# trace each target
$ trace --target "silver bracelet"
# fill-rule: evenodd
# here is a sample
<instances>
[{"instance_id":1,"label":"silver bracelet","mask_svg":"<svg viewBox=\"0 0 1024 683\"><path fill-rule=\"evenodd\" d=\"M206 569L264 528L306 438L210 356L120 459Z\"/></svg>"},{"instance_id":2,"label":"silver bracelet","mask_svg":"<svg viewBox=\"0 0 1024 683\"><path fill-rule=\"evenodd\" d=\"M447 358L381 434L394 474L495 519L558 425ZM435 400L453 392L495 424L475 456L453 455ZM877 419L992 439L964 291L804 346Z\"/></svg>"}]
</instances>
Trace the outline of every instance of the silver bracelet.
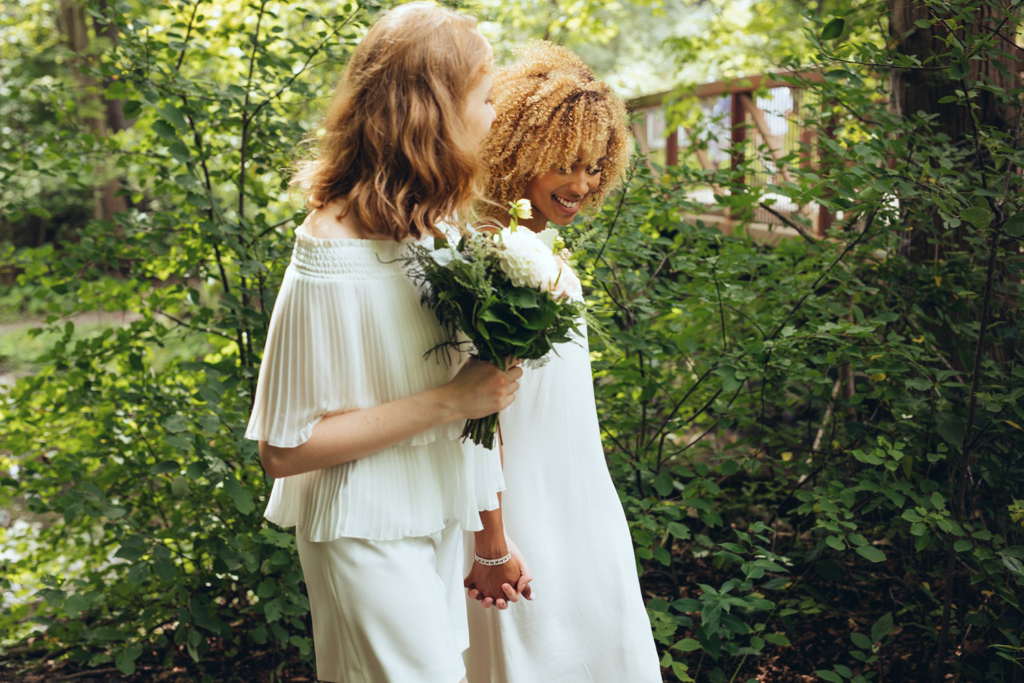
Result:
<instances>
[{"instance_id":1,"label":"silver bracelet","mask_svg":"<svg viewBox=\"0 0 1024 683\"><path fill-rule=\"evenodd\" d=\"M491 559L483 558L475 554L475 560L479 563L485 566L498 566L506 563L512 558L511 553L508 553L503 557L495 559Z\"/></svg>"}]
</instances>

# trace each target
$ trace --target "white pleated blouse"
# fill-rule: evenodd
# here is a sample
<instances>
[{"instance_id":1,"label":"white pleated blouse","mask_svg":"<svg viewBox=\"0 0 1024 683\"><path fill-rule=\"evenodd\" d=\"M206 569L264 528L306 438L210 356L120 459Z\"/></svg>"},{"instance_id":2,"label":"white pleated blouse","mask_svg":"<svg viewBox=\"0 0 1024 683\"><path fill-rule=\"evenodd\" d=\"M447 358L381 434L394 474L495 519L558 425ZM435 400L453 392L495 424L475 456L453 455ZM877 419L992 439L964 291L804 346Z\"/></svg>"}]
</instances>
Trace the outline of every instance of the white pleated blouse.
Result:
<instances>
[{"instance_id":1,"label":"white pleated blouse","mask_svg":"<svg viewBox=\"0 0 1024 683\"><path fill-rule=\"evenodd\" d=\"M272 313L253 406L245 437L288 449L308 441L316 424L327 414L363 409L435 388L449 381L466 359L452 353L451 364L424 352L445 339L432 311L421 304L422 291L397 260L414 240L321 239L310 236L303 225L296 229L293 252ZM275 479L264 516L280 526L292 527L307 540L319 542L345 537L385 540L432 534L456 520L466 531L482 530L479 510L495 510L504 484L499 453L459 440L464 422L454 421L428 429L403 442L360 459L316 471Z\"/></svg>"}]
</instances>

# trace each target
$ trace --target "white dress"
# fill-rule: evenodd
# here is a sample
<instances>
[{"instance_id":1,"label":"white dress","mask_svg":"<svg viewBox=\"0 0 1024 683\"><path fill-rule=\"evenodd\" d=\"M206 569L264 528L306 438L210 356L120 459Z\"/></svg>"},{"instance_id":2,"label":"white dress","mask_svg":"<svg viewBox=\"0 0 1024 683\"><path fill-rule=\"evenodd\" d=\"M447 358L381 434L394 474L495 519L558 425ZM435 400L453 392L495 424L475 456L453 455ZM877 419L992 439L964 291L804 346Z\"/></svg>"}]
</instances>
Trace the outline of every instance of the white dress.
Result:
<instances>
[{"instance_id":1,"label":"white dress","mask_svg":"<svg viewBox=\"0 0 1024 683\"><path fill-rule=\"evenodd\" d=\"M481 530L480 510L496 509L504 485L498 452L460 442L462 423L458 421L436 426L364 458L320 470L275 479L264 514L270 522L294 528L311 609L317 676L319 680L349 683L456 683L465 675L461 652L469 645L461 572L464 562L463 530ZM313 238L301 225L272 314L246 437L288 449L310 439L314 427L326 414L367 408L437 387L452 378L465 360L453 354L451 365L426 352L445 338L433 313L421 304L422 292L397 260L412 242Z\"/></svg>"},{"instance_id":2,"label":"white dress","mask_svg":"<svg viewBox=\"0 0 1024 683\"><path fill-rule=\"evenodd\" d=\"M606 464L595 405L590 359L584 326L584 339L556 346L559 356L554 356L540 368L525 367L515 401L500 414L506 489L501 497L506 534L516 543L533 572L534 600L514 603L507 610L483 609L477 601L467 598L471 646L465 654L469 683L661 683L659 660L639 584L630 531ZM466 534L468 559L472 557L473 534Z\"/></svg>"}]
</instances>

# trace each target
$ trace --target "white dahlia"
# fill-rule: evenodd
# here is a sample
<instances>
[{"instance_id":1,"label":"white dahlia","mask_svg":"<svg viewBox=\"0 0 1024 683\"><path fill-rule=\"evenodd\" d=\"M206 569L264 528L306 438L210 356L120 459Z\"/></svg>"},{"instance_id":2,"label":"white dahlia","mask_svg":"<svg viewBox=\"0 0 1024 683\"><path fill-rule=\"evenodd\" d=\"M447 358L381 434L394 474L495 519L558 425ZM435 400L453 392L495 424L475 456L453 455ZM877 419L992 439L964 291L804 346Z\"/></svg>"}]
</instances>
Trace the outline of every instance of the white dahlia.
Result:
<instances>
[{"instance_id":1,"label":"white dahlia","mask_svg":"<svg viewBox=\"0 0 1024 683\"><path fill-rule=\"evenodd\" d=\"M495 234L495 239L502 247L499 251L498 259L500 268L509 278L515 287L528 287L545 292L550 292L553 284L558 277L560 270L557 260L548 247L530 231L521 229L514 231L508 227Z\"/></svg>"}]
</instances>

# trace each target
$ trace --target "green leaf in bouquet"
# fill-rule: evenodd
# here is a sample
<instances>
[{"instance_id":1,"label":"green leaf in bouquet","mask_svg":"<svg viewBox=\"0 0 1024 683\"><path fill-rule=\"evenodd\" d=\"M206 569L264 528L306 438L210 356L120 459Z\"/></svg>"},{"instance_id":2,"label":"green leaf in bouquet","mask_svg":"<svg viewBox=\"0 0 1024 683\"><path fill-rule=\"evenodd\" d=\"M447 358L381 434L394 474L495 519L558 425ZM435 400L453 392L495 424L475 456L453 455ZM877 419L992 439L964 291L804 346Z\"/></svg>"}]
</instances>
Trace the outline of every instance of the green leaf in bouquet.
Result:
<instances>
[{"instance_id":1,"label":"green leaf in bouquet","mask_svg":"<svg viewBox=\"0 0 1024 683\"><path fill-rule=\"evenodd\" d=\"M511 290L506 300L511 304L519 308L530 309L540 307L542 298L539 292L529 288L521 287Z\"/></svg>"},{"instance_id":2,"label":"green leaf in bouquet","mask_svg":"<svg viewBox=\"0 0 1024 683\"><path fill-rule=\"evenodd\" d=\"M513 327L500 314L496 307L489 307L481 311L479 315L479 319L487 322L491 322L499 324L507 328Z\"/></svg>"},{"instance_id":3,"label":"green leaf in bouquet","mask_svg":"<svg viewBox=\"0 0 1024 683\"><path fill-rule=\"evenodd\" d=\"M544 330L551 326L558 314L558 305L550 300L542 302L538 312L531 311L528 316L524 316L525 322L523 323L529 330Z\"/></svg>"}]
</instances>

